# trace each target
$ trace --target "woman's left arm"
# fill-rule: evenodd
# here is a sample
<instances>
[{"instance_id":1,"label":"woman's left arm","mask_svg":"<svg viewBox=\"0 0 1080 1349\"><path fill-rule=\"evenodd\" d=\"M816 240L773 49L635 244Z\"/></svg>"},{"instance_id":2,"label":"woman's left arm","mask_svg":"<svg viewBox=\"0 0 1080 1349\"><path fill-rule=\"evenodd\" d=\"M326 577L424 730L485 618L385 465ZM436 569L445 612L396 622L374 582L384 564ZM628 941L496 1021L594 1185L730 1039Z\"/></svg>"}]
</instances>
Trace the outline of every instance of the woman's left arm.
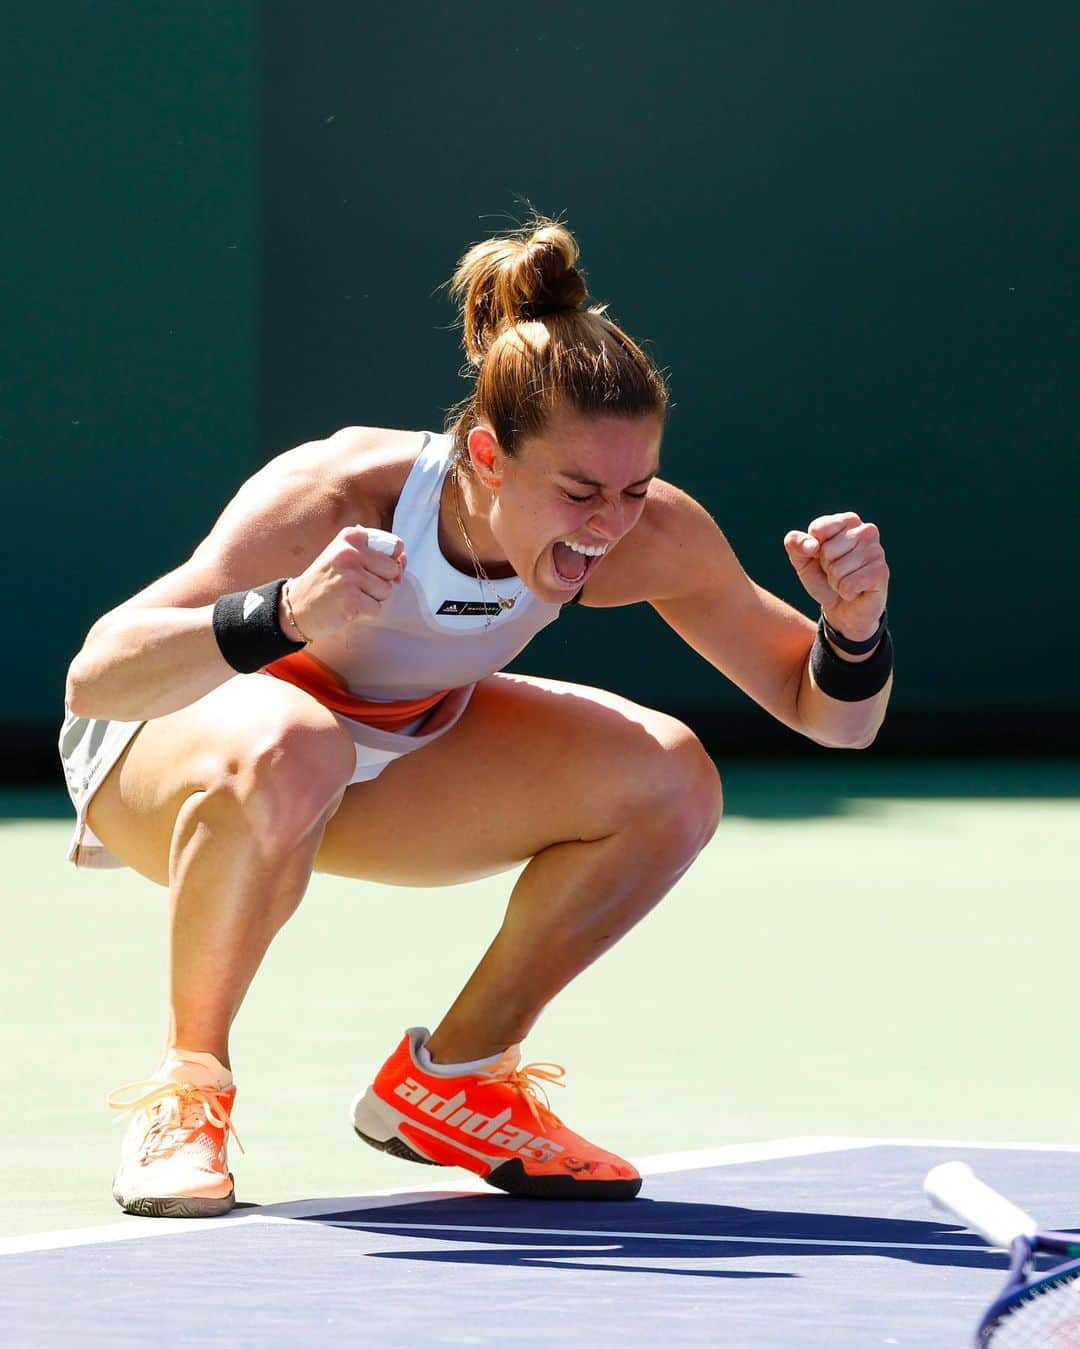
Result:
<instances>
[{"instance_id":1,"label":"woman's left arm","mask_svg":"<svg viewBox=\"0 0 1080 1349\"><path fill-rule=\"evenodd\" d=\"M719 528L700 504L669 484L656 482L639 547L628 549L639 592L687 643L780 721L821 744L833 747L863 748L871 744L882 722L892 686L891 675L880 689L865 697L859 687L881 682L872 676L888 653L875 648L854 656L823 637L827 647L813 658L816 623L754 583L746 574ZM788 557L808 594L820 605L833 631L856 643L872 637L885 610L889 572L877 527L850 511L816 518L805 530L790 530L783 540ZM854 665L873 660L863 680L837 662ZM833 690L834 697L822 689L819 679Z\"/></svg>"}]
</instances>

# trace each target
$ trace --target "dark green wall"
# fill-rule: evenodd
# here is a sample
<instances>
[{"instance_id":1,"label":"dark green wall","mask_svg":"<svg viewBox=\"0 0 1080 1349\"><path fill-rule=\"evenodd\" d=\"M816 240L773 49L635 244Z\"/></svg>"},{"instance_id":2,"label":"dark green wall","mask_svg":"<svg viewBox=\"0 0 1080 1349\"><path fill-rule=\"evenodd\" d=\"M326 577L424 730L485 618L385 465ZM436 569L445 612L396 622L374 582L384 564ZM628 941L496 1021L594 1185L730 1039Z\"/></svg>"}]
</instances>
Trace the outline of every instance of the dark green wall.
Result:
<instances>
[{"instance_id":1,"label":"dark green wall","mask_svg":"<svg viewBox=\"0 0 1080 1349\"><path fill-rule=\"evenodd\" d=\"M4 34L3 301L0 422L7 488L5 553L21 578L16 594L8 593L7 622L26 644L2 675L4 723L44 724L62 717L63 672L95 617L186 556L222 500L255 466L257 242L257 46L251 3L107 2L23 6Z\"/></svg>"},{"instance_id":2,"label":"dark green wall","mask_svg":"<svg viewBox=\"0 0 1080 1349\"><path fill-rule=\"evenodd\" d=\"M451 309L437 290L465 245L504 222L522 197L566 217L579 236L593 289L670 370L674 399L664 470L711 507L754 576L789 599L803 601L780 544L784 532L827 510L853 508L880 522L894 568L892 610L899 653L898 715L949 734L962 716L993 729L1078 707L1077 640L1071 621L1072 523L1080 495L1076 366L1080 115L1076 88L1080 32L1075 4L750 2L628 5L619 0L523 8L417 2L382 9L343 3L268 5L264 12L264 334L260 437L264 454L350 422L433 426L462 391ZM565 618L527 652L523 667L584 678L734 726L746 703L644 611Z\"/></svg>"},{"instance_id":3,"label":"dark green wall","mask_svg":"<svg viewBox=\"0 0 1080 1349\"><path fill-rule=\"evenodd\" d=\"M1080 29L1075 4L796 2L547 5L532 9L418 0L396 9L350 2L71 3L25 9L5 33L4 264L0 426L9 493L5 554L18 579L5 616L29 648L2 675L6 734L56 721L66 663L96 615L184 557L238 482L270 453L351 422L433 427L464 390L452 313L439 289L464 247L523 211L522 199L567 218L579 236L593 290L670 371L674 398L664 470L712 508L754 576L789 599L802 600L781 548L782 533L825 510L852 507L881 522L894 570L892 610L900 662L893 725L949 739L963 725L992 733L1039 723L1064 736L1080 722L1072 600L1073 524L1080 493L1077 301L1080 114L1075 93ZM601 683L687 713L712 730L766 729L745 702L645 612L569 614L529 649L524 667Z\"/></svg>"}]
</instances>

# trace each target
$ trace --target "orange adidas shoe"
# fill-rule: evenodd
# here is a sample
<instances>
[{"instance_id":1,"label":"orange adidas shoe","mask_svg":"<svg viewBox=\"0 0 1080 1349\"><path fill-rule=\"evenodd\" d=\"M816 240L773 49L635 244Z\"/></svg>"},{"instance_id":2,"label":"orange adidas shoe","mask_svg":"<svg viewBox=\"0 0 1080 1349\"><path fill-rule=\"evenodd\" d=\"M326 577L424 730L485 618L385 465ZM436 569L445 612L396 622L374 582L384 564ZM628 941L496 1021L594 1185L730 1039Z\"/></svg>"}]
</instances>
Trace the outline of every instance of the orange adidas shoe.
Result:
<instances>
[{"instance_id":1,"label":"orange adidas shoe","mask_svg":"<svg viewBox=\"0 0 1080 1349\"><path fill-rule=\"evenodd\" d=\"M114 1180L113 1196L125 1212L151 1217L209 1217L223 1214L235 1205L234 1185L226 1157L228 1133L236 1134L230 1118L236 1092L231 1075L212 1054L172 1049L153 1079L129 1084L110 1093L106 1101L111 1109L132 1115L123 1143L121 1161Z\"/></svg>"},{"instance_id":2,"label":"orange adidas shoe","mask_svg":"<svg viewBox=\"0 0 1080 1349\"><path fill-rule=\"evenodd\" d=\"M449 1067L433 1064L425 1048L429 1033L424 1027L410 1029L367 1091L354 1099L352 1110L355 1132L371 1146L399 1157L428 1164L460 1166L481 1176L486 1182L513 1195L557 1199L631 1199L638 1193L642 1180L632 1164L597 1147L563 1125L542 1097L544 1081L560 1085L564 1070L551 1064L531 1064L519 1069L520 1054L515 1046L493 1059Z\"/></svg>"}]
</instances>

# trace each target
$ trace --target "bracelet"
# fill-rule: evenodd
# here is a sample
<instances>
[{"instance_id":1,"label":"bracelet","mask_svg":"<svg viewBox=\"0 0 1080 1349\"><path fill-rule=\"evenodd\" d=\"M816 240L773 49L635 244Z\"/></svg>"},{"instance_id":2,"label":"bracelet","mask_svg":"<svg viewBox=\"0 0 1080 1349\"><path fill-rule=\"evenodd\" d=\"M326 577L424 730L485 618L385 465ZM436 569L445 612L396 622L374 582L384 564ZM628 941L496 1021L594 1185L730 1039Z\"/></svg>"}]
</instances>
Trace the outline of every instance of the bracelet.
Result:
<instances>
[{"instance_id":1,"label":"bracelet","mask_svg":"<svg viewBox=\"0 0 1080 1349\"><path fill-rule=\"evenodd\" d=\"M278 619L278 608L287 577L257 587L221 596L215 603L213 611L213 630L220 651L227 663L238 672L247 673L259 670L273 661L302 649L305 642L295 642L283 633Z\"/></svg>"},{"instance_id":2,"label":"bracelet","mask_svg":"<svg viewBox=\"0 0 1080 1349\"><path fill-rule=\"evenodd\" d=\"M291 598L289 589L290 580L286 580L282 589L282 597L288 618L294 628L300 635L304 643L310 644L311 640L303 631L296 619L291 602Z\"/></svg>"},{"instance_id":3,"label":"bracelet","mask_svg":"<svg viewBox=\"0 0 1080 1349\"><path fill-rule=\"evenodd\" d=\"M877 650L864 662L846 662L833 652L825 639L822 619L819 623L809 660L809 667L818 688L828 696L842 702L859 702L874 696L885 687L893 671L893 649L890 635L887 627L882 630Z\"/></svg>"},{"instance_id":4,"label":"bracelet","mask_svg":"<svg viewBox=\"0 0 1080 1349\"><path fill-rule=\"evenodd\" d=\"M878 644L887 625L887 610L883 611L874 633L869 638L858 641L847 637L834 628L829 622L822 609L821 622L824 627L824 634L833 645L848 654L855 655L863 655L868 653Z\"/></svg>"}]
</instances>

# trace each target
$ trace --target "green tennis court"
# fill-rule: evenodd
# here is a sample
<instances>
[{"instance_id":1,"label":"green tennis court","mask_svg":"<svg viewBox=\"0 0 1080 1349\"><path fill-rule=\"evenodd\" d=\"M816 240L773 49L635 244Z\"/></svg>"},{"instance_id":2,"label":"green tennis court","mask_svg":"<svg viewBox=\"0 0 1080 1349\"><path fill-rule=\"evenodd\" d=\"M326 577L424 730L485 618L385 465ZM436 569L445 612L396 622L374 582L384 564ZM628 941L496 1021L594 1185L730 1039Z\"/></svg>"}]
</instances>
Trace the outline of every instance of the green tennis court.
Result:
<instances>
[{"instance_id":1,"label":"green tennis court","mask_svg":"<svg viewBox=\"0 0 1080 1349\"><path fill-rule=\"evenodd\" d=\"M1054 1040L1072 984L1080 924L1074 855L1080 831L1080 763L1064 760L914 760L825 753L796 760L722 762L728 814L715 839L660 909L551 1005L525 1047L529 1057L566 1063L569 1086L552 1104L632 1157L801 1135L984 1139L1071 1142L1080 1137L1080 1087ZM3 793L3 979L9 1011L0 1038L5 1067L2 1235L125 1221L108 1194L120 1137L104 1106L105 1091L152 1071L164 1034L165 893L130 872L78 873L63 860L70 810L61 794L28 791ZM512 878L421 892L316 877L299 912L278 938L241 1012L233 1045L240 1096L235 1117L246 1154L232 1154L240 1201L264 1204L407 1187L432 1176L359 1145L350 1128L347 1105L407 1025L437 1021L498 921Z\"/></svg>"}]
</instances>

